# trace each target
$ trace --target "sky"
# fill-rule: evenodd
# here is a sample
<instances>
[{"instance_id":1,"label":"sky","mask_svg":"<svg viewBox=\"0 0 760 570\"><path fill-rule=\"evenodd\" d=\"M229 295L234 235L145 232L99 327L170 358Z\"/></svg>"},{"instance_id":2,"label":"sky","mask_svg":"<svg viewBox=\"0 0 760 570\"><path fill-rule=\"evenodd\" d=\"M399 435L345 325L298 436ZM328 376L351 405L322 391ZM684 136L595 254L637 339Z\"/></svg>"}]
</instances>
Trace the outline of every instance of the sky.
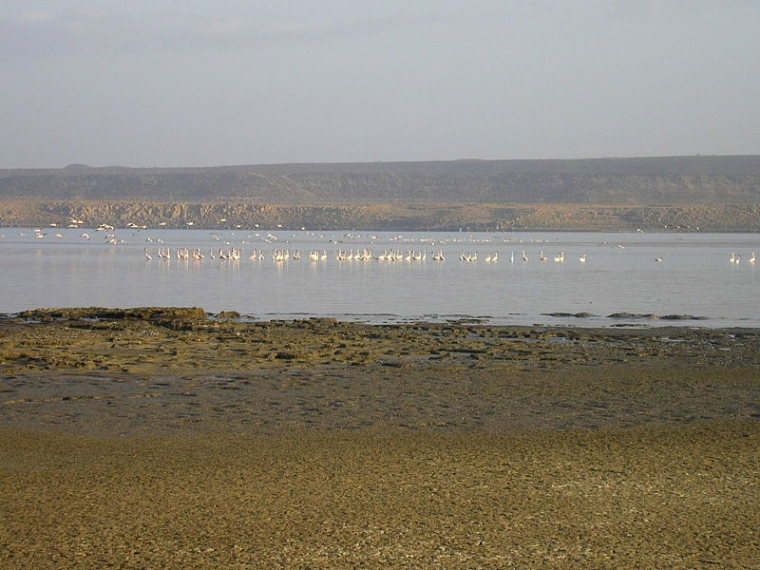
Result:
<instances>
[{"instance_id":1,"label":"sky","mask_svg":"<svg viewBox=\"0 0 760 570\"><path fill-rule=\"evenodd\" d=\"M131 0L127 2L87 0L0 0L0 168L55 168L74 163L144 167L320 162L362 162L473 159L521 159L760 154L760 0L313 0L181 2L177 0Z\"/></svg>"}]
</instances>

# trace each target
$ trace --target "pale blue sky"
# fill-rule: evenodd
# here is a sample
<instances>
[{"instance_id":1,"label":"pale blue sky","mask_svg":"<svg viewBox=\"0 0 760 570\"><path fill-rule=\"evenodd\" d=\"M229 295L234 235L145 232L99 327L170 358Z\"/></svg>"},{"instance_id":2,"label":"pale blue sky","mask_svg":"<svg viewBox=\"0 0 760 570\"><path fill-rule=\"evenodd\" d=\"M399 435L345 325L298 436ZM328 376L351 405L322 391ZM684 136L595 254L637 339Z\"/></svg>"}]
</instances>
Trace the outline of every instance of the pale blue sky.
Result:
<instances>
[{"instance_id":1,"label":"pale blue sky","mask_svg":"<svg viewBox=\"0 0 760 570\"><path fill-rule=\"evenodd\" d=\"M215 1L191 3L167 0L118 2L0 0L0 167L59 167L76 162L100 166L191 166L293 162L605 157L710 154L760 154L760 0L351 0Z\"/></svg>"}]
</instances>

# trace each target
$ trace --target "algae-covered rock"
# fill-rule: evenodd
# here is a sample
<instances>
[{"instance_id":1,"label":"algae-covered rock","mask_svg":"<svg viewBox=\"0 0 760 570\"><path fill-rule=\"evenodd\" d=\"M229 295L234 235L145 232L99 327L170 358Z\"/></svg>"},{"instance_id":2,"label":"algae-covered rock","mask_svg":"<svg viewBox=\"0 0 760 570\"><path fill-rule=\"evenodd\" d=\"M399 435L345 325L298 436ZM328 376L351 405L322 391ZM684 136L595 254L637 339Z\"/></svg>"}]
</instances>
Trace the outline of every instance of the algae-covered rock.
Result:
<instances>
[{"instance_id":1,"label":"algae-covered rock","mask_svg":"<svg viewBox=\"0 0 760 570\"><path fill-rule=\"evenodd\" d=\"M184 320L205 318L206 314L203 308L197 307L145 307L121 309L114 308L91 307L87 308L76 307L72 308L41 308L24 311L19 313L20 318L41 320L48 319L102 319L107 320L130 319L165 319Z\"/></svg>"},{"instance_id":2,"label":"algae-covered rock","mask_svg":"<svg viewBox=\"0 0 760 570\"><path fill-rule=\"evenodd\" d=\"M222 312L217 313L216 318L225 319L237 319L241 318L241 316L239 312L235 311L222 311Z\"/></svg>"}]
</instances>

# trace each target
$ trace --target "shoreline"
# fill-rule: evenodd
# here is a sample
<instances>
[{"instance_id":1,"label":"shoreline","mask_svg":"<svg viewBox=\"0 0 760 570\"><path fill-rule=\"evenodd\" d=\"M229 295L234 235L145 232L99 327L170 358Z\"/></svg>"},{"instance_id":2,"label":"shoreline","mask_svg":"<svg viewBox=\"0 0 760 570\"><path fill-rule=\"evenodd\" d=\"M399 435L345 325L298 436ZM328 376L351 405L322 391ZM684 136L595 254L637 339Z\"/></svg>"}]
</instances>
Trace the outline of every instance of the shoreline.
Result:
<instances>
[{"instance_id":1,"label":"shoreline","mask_svg":"<svg viewBox=\"0 0 760 570\"><path fill-rule=\"evenodd\" d=\"M502 327L477 324L368 325L323 319L282 322L244 322L206 318L203 309L147 308L113 311L109 317L74 308L66 317L49 314L38 322L0 318L0 548L0 566L13 569L177 567L210 568L539 568L747 568L760 563L760 482L760 329L589 329L561 327Z\"/></svg>"},{"instance_id":2,"label":"shoreline","mask_svg":"<svg viewBox=\"0 0 760 570\"><path fill-rule=\"evenodd\" d=\"M469 322L374 325L321 318L287 321L251 321L208 317L203 309L147 307L132 309L42 309L0 320L0 427L65 427L76 432L127 435L197 431L267 434L290 428L355 430L370 427L497 432L501 430L629 427L654 422L685 422L709 418L760 419L760 329L715 329L679 327L603 328L500 326Z\"/></svg>"},{"instance_id":3,"label":"shoreline","mask_svg":"<svg viewBox=\"0 0 760 570\"><path fill-rule=\"evenodd\" d=\"M203 318L211 321L241 323L289 323L294 324L323 321L329 321L347 325L378 326L480 326L519 330L540 328L597 332L615 330L661 330L666 329L709 330L720 332L752 332L760 330L749 317L743 320L719 318L688 314L616 312L604 315L587 312L572 312L554 311L537 315L532 319L526 319L527 315L512 314L508 317L495 317L490 315L434 314L405 316L388 313L374 314L355 314L279 313L249 314L233 310L207 311L198 307L193 307L193 318ZM37 324L57 319L62 320L82 318L92 321L104 319L139 318L148 318L163 311L188 310L179 308L134 307L117 309L102 307L69 307L65 308L34 308L0 312L0 321L20 323ZM536 321L548 317L556 321Z\"/></svg>"}]
</instances>

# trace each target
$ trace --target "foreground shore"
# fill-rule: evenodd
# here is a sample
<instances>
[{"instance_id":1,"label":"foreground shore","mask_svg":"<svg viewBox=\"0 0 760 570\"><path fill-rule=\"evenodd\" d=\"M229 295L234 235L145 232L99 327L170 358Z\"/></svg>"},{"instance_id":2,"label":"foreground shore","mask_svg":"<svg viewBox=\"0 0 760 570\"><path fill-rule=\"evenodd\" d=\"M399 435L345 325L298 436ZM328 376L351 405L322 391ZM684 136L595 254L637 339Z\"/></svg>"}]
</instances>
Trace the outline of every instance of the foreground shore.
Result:
<instances>
[{"instance_id":1,"label":"foreground shore","mask_svg":"<svg viewBox=\"0 0 760 570\"><path fill-rule=\"evenodd\" d=\"M760 452L760 332L753 330L645 329L598 330L483 326L464 323L375 326L320 320L256 323L206 318L201 310L145 310L141 312L51 311L0 320L0 513L0 566L10 568L531 568L743 568L760 566Z\"/></svg>"}]
</instances>

